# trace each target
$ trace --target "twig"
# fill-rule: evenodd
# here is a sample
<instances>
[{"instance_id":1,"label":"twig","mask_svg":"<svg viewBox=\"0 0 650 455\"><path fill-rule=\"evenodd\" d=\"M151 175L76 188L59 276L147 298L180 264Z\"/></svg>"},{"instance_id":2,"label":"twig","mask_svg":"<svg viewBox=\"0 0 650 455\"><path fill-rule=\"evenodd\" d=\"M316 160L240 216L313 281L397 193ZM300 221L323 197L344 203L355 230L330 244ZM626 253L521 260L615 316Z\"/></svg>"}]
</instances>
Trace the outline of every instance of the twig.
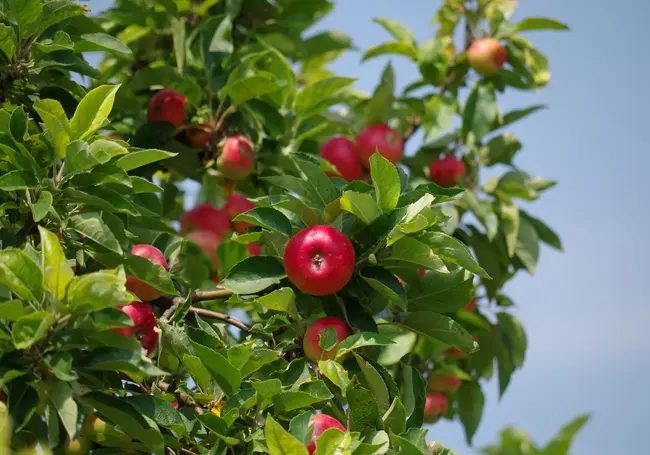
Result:
<instances>
[{"instance_id":1,"label":"twig","mask_svg":"<svg viewBox=\"0 0 650 455\"><path fill-rule=\"evenodd\" d=\"M201 308L189 307L189 312L203 316L208 318L220 320L240 329L241 330L247 332L251 331L250 327L244 323L234 318L227 314L213 311Z\"/></svg>"},{"instance_id":2,"label":"twig","mask_svg":"<svg viewBox=\"0 0 650 455\"><path fill-rule=\"evenodd\" d=\"M171 384L161 381L156 384L158 388L167 393L173 393L184 405L192 407L197 414L202 415L205 413L205 410L190 396L184 392L179 392L174 389Z\"/></svg>"}]
</instances>

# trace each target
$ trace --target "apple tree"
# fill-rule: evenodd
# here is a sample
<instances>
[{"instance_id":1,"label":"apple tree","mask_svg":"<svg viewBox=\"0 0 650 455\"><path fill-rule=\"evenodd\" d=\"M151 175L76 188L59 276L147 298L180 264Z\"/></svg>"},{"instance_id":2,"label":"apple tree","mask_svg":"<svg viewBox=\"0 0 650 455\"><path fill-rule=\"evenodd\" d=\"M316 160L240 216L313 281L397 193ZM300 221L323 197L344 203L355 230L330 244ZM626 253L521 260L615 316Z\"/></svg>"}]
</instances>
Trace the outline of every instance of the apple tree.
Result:
<instances>
[{"instance_id":1,"label":"apple tree","mask_svg":"<svg viewBox=\"0 0 650 455\"><path fill-rule=\"evenodd\" d=\"M392 64L387 64L372 95L354 89L354 79L334 75L327 65L354 46L346 33L308 31L335 6L331 0L115 0L113 7L95 18L73 0L0 0L0 375L2 428L1 453L136 454L407 454L454 453L437 443L427 443L427 425L442 419L459 420L470 444L483 415L485 385L494 378L502 395L525 358L527 337L503 288L518 272L534 274L542 243L561 250L560 238L542 221L520 207L518 201L533 202L556 183L521 170L514 162L523 145L505 127L544 108L540 104L502 113L496 99L506 90L538 90L549 82L548 60L524 35L529 30L567 29L560 21L536 17L510 21L516 1L445 0L435 15L435 37L419 43L406 26L384 17L374 20L391 38L364 51L363 60L395 54L417 66L421 77L398 92ZM104 53L98 69L86 62L86 52Z\"/></svg>"}]
</instances>

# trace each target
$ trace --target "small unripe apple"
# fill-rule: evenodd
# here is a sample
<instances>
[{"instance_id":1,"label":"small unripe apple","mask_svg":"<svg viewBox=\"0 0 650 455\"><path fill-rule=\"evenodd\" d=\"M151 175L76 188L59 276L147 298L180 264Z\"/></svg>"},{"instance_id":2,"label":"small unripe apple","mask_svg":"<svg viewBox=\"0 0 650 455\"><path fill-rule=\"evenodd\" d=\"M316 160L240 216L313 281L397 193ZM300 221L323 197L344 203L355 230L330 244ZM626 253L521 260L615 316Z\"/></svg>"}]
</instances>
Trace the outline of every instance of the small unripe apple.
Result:
<instances>
[{"instance_id":1,"label":"small unripe apple","mask_svg":"<svg viewBox=\"0 0 650 455\"><path fill-rule=\"evenodd\" d=\"M254 153L252 143L245 137L240 135L226 138L222 145L221 152L217 160L217 168L227 177L234 180L238 180L246 177L251 173L254 163Z\"/></svg>"},{"instance_id":2,"label":"small unripe apple","mask_svg":"<svg viewBox=\"0 0 650 455\"><path fill-rule=\"evenodd\" d=\"M186 123L186 111L185 106L186 102L186 98L176 91L169 89L164 89L154 95L151 99L148 106L148 122L163 121L173 124L177 129Z\"/></svg>"},{"instance_id":3,"label":"small unripe apple","mask_svg":"<svg viewBox=\"0 0 650 455\"><path fill-rule=\"evenodd\" d=\"M210 259L215 268L219 266L219 262L217 254L217 248L221 243L222 237L213 232L200 229L196 229L186 235L186 239L198 245L206 254Z\"/></svg>"},{"instance_id":4,"label":"small unripe apple","mask_svg":"<svg viewBox=\"0 0 650 455\"><path fill-rule=\"evenodd\" d=\"M154 300L162 296L164 293L133 276L127 275L126 280L126 288L140 299L145 302ZM145 258L154 264L163 268L164 270L168 270L168 265L162 252L152 245L142 244L134 245L131 251L133 255Z\"/></svg>"},{"instance_id":5,"label":"small unripe apple","mask_svg":"<svg viewBox=\"0 0 650 455\"><path fill-rule=\"evenodd\" d=\"M67 440L64 449L66 455L85 455L89 452L90 448L90 441L81 437L75 440Z\"/></svg>"},{"instance_id":6,"label":"small unripe apple","mask_svg":"<svg viewBox=\"0 0 650 455\"><path fill-rule=\"evenodd\" d=\"M466 175L466 169L464 163L452 156L445 156L444 158L433 161L429 168L431 181L442 187L446 188L455 186L459 184L459 179Z\"/></svg>"},{"instance_id":7,"label":"small unripe apple","mask_svg":"<svg viewBox=\"0 0 650 455\"><path fill-rule=\"evenodd\" d=\"M320 435L330 428L335 428L344 433L348 430L336 419L328 415L322 414L316 414L309 420L309 425L313 427L312 432L312 436L307 447L309 454L312 455L316 449L316 441Z\"/></svg>"},{"instance_id":8,"label":"small unripe apple","mask_svg":"<svg viewBox=\"0 0 650 455\"><path fill-rule=\"evenodd\" d=\"M88 417L86 424L86 428L89 433L98 434L102 434L106 432L107 428L107 423L103 420L94 415Z\"/></svg>"},{"instance_id":9,"label":"small unripe apple","mask_svg":"<svg viewBox=\"0 0 650 455\"><path fill-rule=\"evenodd\" d=\"M443 392L448 393L455 392L460 388L461 381L458 377L440 373L432 373L428 379L428 388L429 392Z\"/></svg>"},{"instance_id":10,"label":"small unripe apple","mask_svg":"<svg viewBox=\"0 0 650 455\"><path fill-rule=\"evenodd\" d=\"M289 240L284 253L284 263L286 272L289 279L298 289L307 294L318 296L333 294L341 290L349 281L354 271L355 263L355 252L351 241L342 233L330 225L317 225L302 230Z\"/></svg>"},{"instance_id":11,"label":"small unripe apple","mask_svg":"<svg viewBox=\"0 0 650 455\"><path fill-rule=\"evenodd\" d=\"M149 353L155 349L158 340L158 336L155 330L156 324L156 317L152 307L148 304L141 302L135 302L119 307L119 308L131 318L133 322L133 326L112 329L116 332L128 337L137 337L145 351Z\"/></svg>"},{"instance_id":12,"label":"small unripe apple","mask_svg":"<svg viewBox=\"0 0 650 455\"><path fill-rule=\"evenodd\" d=\"M185 132L185 135L189 144L192 148L202 148L206 146L210 141L210 130L207 124L201 124L201 125L188 128Z\"/></svg>"},{"instance_id":13,"label":"small unripe apple","mask_svg":"<svg viewBox=\"0 0 650 455\"><path fill-rule=\"evenodd\" d=\"M208 203L204 203L197 206L183 214L179 220L181 225L180 232L182 236L194 229L204 230L212 232L222 237L232 229L229 214L225 208L218 209Z\"/></svg>"},{"instance_id":14,"label":"small unripe apple","mask_svg":"<svg viewBox=\"0 0 650 455\"><path fill-rule=\"evenodd\" d=\"M469 312L473 312L476 310L477 306L476 302L476 298L473 298L466 306L462 308L462 311Z\"/></svg>"},{"instance_id":15,"label":"small unripe apple","mask_svg":"<svg viewBox=\"0 0 650 455\"><path fill-rule=\"evenodd\" d=\"M448 406L448 401L445 395L440 393L431 393L426 396L424 411L424 422L429 423L434 423L443 415L447 412Z\"/></svg>"},{"instance_id":16,"label":"small unripe apple","mask_svg":"<svg viewBox=\"0 0 650 455\"><path fill-rule=\"evenodd\" d=\"M255 208L255 204L249 200L246 196L236 192L234 192L227 201L225 208L231 220L235 218L239 215ZM233 230L239 234L244 234L251 225L250 223L238 221L233 223Z\"/></svg>"},{"instance_id":17,"label":"small unripe apple","mask_svg":"<svg viewBox=\"0 0 650 455\"><path fill-rule=\"evenodd\" d=\"M364 129L357 137L356 141L358 154L362 163L366 168L370 168L369 161L370 157L377 152L389 161L395 164L401 160L403 153L403 140L397 132L385 124L377 124Z\"/></svg>"},{"instance_id":18,"label":"small unripe apple","mask_svg":"<svg viewBox=\"0 0 650 455\"><path fill-rule=\"evenodd\" d=\"M341 177L347 181L359 180L363 180L363 168L357 151L355 142L345 137L335 137L323 144L320 151L321 157L336 167ZM337 174L326 172L330 176L337 176Z\"/></svg>"},{"instance_id":19,"label":"small unripe apple","mask_svg":"<svg viewBox=\"0 0 650 455\"><path fill-rule=\"evenodd\" d=\"M495 75L500 71L507 59L507 51L497 39L493 38L482 38L473 42L467 53L469 63L472 68L479 73L488 76Z\"/></svg>"},{"instance_id":20,"label":"small unripe apple","mask_svg":"<svg viewBox=\"0 0 650 455\"><path fill-rule=\"evenodd\" d=\"M303 340L303 350L307 358L316 363L320 360L331 360L335 358L338 347L341 341L351 335L351 330L345 321L337 317L331 316L326 316L315 321L307 328ZM322 335L327 331L328 327L332 328L336 334L336 345L329 350L325 351L319 344Z\"/></svg>"}]
</instances>

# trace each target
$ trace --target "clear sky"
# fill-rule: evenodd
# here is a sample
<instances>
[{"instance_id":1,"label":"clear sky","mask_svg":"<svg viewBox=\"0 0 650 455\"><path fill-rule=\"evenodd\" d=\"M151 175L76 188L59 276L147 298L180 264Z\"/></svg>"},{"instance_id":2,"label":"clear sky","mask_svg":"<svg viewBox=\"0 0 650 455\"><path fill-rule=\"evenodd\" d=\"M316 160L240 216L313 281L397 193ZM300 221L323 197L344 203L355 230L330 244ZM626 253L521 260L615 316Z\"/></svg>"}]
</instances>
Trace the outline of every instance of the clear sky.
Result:
<instances>
[{"instance_id":1,"label":"clear sky","mask_svg":"<svg viewBox=\"0 0 650 455\"><path fill-rule=\"evenodd\" d=\"M566 249L562 254L544 247L536 277L518 276L506 290L520 306L516 314L523 320L529 335L529 350L524 368L515 375L505 396L498 402L495 380L487 386L488 399L482 423L474 440L477 448L494 441L500 428L513 423L528 430L538 442L544 442L563 424L582 412L593 412L593 418L577 439L571 455L647 455L647 430L650 401L650 342L644 331L650 327L650 309L646 279L650 278L648 225L650 221L650 207L645 179L650 166L648 96L646 79L650 71L647 26L650 21L650 3L646 0L525 0L514 18L549 16L570 24L571 33L539 32L527 35L550 58L552 81L541 93L508 93L502 99L503 110L540 103L551 107L509 128L525 144L516 161L519 166L530 173L558 180L560 184L528 208L560 233ZM433 35L431 18L440 1L422 0L338 0L336 10L319 25L318 29L336 29L349 33L360 50L388 39L386 32L370 20L374 17L388 17L408 25L421 42ZM337 73L360 78L356 87L370 92L376 83L386 60L378 59L360 65L360 54L349 53L332 66ZM476 453L466 446L459 422L437 424L430 430L430 436L463 454ZM417 68L406 60L393 59L400 88L417 78ZM86 0L95 12L110 4L110 0Z\"/></svg>"}]
</instances>

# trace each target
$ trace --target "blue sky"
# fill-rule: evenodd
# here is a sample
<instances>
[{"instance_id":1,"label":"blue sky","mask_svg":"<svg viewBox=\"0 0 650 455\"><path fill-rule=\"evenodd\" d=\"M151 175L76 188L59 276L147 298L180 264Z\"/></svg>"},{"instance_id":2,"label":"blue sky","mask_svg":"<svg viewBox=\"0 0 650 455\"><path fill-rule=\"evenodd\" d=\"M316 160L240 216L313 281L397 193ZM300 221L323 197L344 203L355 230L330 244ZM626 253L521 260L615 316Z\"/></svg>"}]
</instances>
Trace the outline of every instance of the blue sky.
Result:
<instances>
[{"instance_id":1,"label":"blue sky","mask_svg":"<svg viewBox=\"0 0 650 455\"><path fill-rule=\"evenodd\" d=\"M525 144L516 161L523 170L559 181L559 185L529 207L530 212L543 219L561 234L566 249L563 254L544 248L536 277L521 275L508 285L507 292L519 305L517 315L523 320L529 335L529 350L524 368L515 375L505 396L498 401L495 381L487 385L488 399L483 420L475 439L476 448L493 442L502 426L513 424L525 428L538 442L545 442L560 426L582 412L593 412L593 417L575 442L572 455L647 454L647 415L650 404L650 344L643 330L650 326L650 311L645 280L650 276L648 227L650 211L645 180L650 163L647 136L648 121L646 77L650 70L647 30L650 6L646 0L549 0L523 2L514 19L530 16L551 16L571 25L571 33L538 32L527 35L550 58L552 78L550 85L539 93L508 93L499 100L504 110L540 103L551 107L509 128ZM360 50L388 39L388 35L370 19L386 16L409 26L420 42L433 36L431 17L440 2L428 0L338 0L336 10L319 25L318 29L336 29L349 33ZM358 77L357 87L368 92L374 88L386 60L377 59L360 65L360 54L349 53L331 66L338 74ZM430 436L463 454L476 453L466 446L459 422L437 424L430 430ZM406 60L393 59L400 88L417 78L417 68ZM107 0L89 0L94 12L111 3Z\"/></svg>"}]
</instances>

